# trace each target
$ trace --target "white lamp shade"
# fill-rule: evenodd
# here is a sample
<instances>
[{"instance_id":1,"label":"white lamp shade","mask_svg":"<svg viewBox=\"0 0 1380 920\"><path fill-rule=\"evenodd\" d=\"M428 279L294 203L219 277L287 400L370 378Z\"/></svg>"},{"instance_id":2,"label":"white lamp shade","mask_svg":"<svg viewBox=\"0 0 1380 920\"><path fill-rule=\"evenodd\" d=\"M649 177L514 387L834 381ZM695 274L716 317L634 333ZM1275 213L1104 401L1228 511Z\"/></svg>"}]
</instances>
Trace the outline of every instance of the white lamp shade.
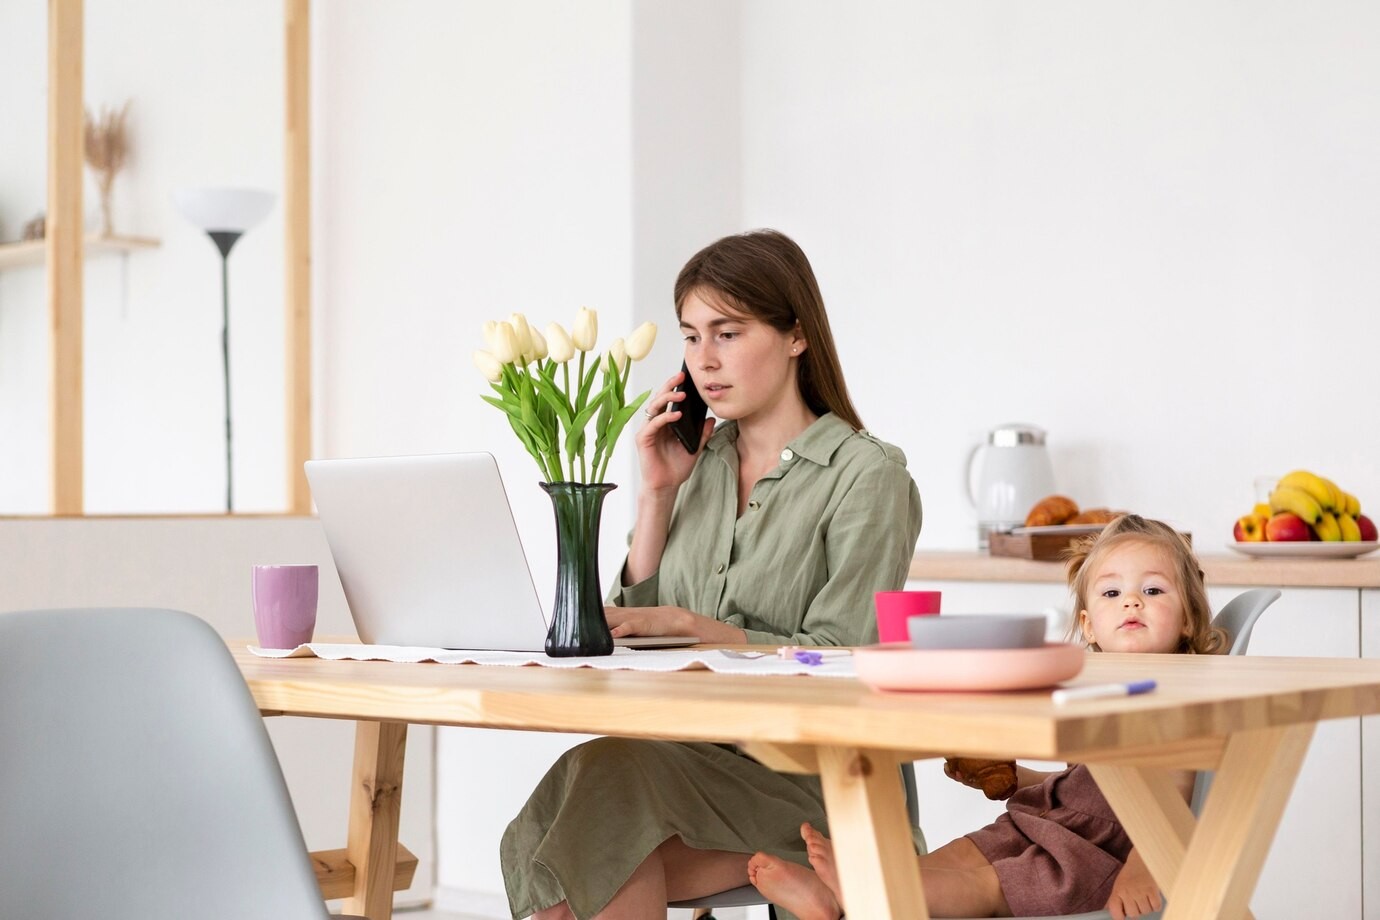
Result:
<instances>
[{"instance_id":1,"label":"white lamp shade","mask_svg":"<svg viewBox=\"0 0 1380 920\"><path fill-rule=\"evenodd\" d=\"M233 187L212 187L175 190L172 197L175 206L186 220L207 232L221 231L243 233L259 223L270 213L277 196L268 190Z\"/></svg>"}]
</instances>

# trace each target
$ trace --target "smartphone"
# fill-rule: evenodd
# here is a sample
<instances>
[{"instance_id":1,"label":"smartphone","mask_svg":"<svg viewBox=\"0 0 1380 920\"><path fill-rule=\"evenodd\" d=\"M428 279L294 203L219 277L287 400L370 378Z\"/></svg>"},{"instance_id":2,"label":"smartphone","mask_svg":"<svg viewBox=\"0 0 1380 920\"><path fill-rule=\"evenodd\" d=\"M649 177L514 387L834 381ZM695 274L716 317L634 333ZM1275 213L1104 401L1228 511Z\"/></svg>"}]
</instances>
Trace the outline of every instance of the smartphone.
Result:
<instances>
[{"instance_id":1,"label":"smartphone","mask_svg":"<svg viewBox=\"0 0 1380 920\"><path fill-rule=\"evenodd\" d=\"M670 427L687 451L693 455L699 448L708 407L696 387L684 361L681 369L684 376L684 382L676 387L674 391L683 392L687 395L682 401L668 403L668 409L679 410L682 414L679 419L671 423Z\"/></svg>"}]
</instances>

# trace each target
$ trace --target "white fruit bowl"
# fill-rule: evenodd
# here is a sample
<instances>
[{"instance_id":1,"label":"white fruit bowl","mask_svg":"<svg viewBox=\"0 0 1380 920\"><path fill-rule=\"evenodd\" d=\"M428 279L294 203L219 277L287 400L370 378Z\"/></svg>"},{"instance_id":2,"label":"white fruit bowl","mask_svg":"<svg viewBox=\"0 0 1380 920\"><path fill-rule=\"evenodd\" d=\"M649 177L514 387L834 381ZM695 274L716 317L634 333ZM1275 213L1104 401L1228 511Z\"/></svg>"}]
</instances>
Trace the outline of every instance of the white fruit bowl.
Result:
<instances>
[{"instance_id":1,"label":"white fruit bowl","mask_svg":"<svg viewBox=\"0 0 1380 920\"><path fill-rule=\"evenodd\" d=\"M1289 541L1273 542L1245 542L1231 541L1226 544L1228 548L1249 556L1263 557L1353 558L1375 551L1380 545L1380 541L1320 542Z\"/></svg>"}]
</instances>

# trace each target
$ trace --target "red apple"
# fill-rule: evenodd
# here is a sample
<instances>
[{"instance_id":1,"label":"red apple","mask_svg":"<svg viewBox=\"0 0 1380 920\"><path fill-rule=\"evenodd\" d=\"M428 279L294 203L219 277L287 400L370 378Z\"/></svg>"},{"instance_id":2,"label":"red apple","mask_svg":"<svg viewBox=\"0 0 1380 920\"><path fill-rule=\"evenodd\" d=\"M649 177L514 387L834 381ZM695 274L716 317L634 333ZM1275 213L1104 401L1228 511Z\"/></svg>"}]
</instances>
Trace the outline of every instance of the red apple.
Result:
<instances>
[{"instance_id":1,"label":"red apple","mask_svg":"<svg viewBox=\"0 0 1380 920\"><path fill-rule=\"evenodd\" d=\"M1311 527L1294 513L1282 512L1271 517L1265 526L1266 539L1273 542L1309 541L1312 537Z\"/></svg>"},{"instance_id":2,"label":"red apple","mask_svg":"<svg viewBox=\"0 0 1380 920\"><path fill-rule=\"evenodd\" d=\"M1359 515L1357 518L1357 523L1360 533L1360 539L1363 541L1377 541L1377 527L1374 521L1365 515Z\"/></svg>"},{"instance_id":3,"label":"red apple","mask_svg":"<svg viewBox=\"0 0 1380 920\"><path fill-rule=\"evenodd\" d=\"M1238 542L1265 542L1265 526L1268 518L1251 513L1238 519L1233 530L1234 539Z\"/></svg>"}]
</instances>

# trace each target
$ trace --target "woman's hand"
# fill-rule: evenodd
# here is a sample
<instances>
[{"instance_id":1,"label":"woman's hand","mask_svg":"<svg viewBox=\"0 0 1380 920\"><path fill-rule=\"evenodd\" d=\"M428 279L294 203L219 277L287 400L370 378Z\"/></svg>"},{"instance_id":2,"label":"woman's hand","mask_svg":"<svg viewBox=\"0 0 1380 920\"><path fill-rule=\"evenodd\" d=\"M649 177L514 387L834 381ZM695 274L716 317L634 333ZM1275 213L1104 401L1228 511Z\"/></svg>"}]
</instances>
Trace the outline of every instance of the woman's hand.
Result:
<instances>
[{"instance_id":1,"label":"woman's hand","mask_svg":"<svg viewBox=\"0 0 1380 920\"><path fill-rule=\"evenodd\" d=\"M605 612L612 636L618 638L635 636L692 635L688 626L682 626L689 618L697 616L684 608L672 606L640 607L623 607L605 606Z\"/></svg>"},{"instance_id":2,"label":"woman's hand","mask_svg":"<svg viewBox=\"0 0 1380 920\"><path fill-rule=\"evenodd\" d=\"M1163 904L1158 887L1137 851L1133 849L1129 855L1126 864L1118 874L1105 908L1115 920L1123 920L1160 910Z\"/></svg>"},{"instance_id":3,"label":"woman's hand","mask_svg":"<svg viewBox=\"0 0 1380 920\"><path fill-rule=\"evenodd\" d=\"M680 607L670 606L642 607L625 607L605 606L605 612L612 636L616 639L632 636L692 636L703 642L726 644L743 644L747 642L746 633L741 629Z\"/></svg>"},{"instance_id":4,"label":"woman's hand","mask_svg":"<svg viewBox=\"0 0 1380 920\"><path fill-rule=\"evenodd\" d=\"M668 403L678 404L686 398L685 394L674 390L687 376L682 372L677 372L663 384L662 388L647 400L645 412L651 416L635 437L641 474L641 488L645 491L657 492L674 491L689 478L699 454L687 452L668 426L682 416L679 409L665 410ZM702 449L713 429L713 420L706 419L699 444Z\"/></svg>"}]
</instances>

